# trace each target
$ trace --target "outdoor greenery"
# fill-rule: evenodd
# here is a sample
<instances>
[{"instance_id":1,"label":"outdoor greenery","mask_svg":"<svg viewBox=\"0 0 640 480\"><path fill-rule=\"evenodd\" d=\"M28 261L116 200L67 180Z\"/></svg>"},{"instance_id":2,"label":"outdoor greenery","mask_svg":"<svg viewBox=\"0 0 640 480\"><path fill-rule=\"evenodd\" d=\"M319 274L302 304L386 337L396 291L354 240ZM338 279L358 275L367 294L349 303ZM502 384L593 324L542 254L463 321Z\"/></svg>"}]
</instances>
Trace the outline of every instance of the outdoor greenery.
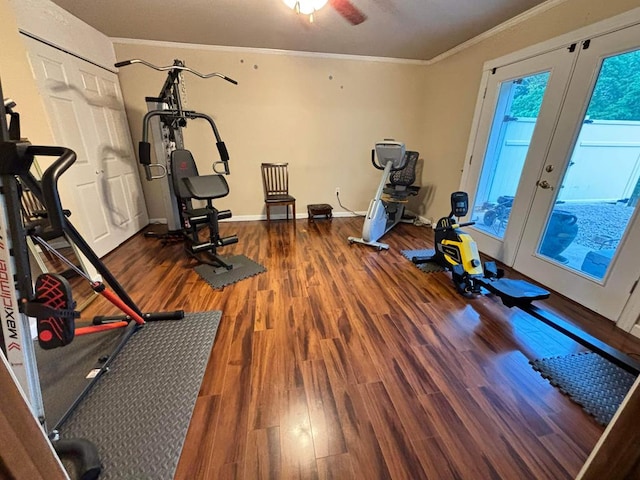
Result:
<instances>
[{"instance_id":1,"label":"outdoor greenery","mask_svg":"<svg viewBox=\"0 0 640 480\"><path fill-rule=\"evenodd\" d=\"M587 113L589 120L627 120L640 121L640 49L605 59L602 66ZM537 117L542 101L545 88L549 78L549 73L544 73L524 78L517 83L511 110L511 116L518 117Z\"/></svg>"}]
</instances>

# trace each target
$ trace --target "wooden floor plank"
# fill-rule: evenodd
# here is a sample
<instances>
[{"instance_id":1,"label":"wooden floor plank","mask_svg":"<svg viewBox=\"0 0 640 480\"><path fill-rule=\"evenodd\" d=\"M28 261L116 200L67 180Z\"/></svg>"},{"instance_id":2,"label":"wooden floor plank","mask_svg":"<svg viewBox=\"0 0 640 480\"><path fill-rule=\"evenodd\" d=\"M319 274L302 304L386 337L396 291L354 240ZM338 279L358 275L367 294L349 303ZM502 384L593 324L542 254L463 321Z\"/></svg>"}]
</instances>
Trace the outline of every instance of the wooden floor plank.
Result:
<instances>
[{"instance_id":1,"label":"wooden floor plank","mask_svg":"<svg viewBox=\"0 0 640 480\"><path fill-rule=\"evenodd\" d=\"M272 330L253 332L253 346L251 368L251 392L250 396L248 428L250 431L256 429L265 429L269 427L274 427L279 425L280 408L282 392L284 383L281 365L277 354L276 333Z\"/></svg>"},{"instance_id":2,"label":"wooden floor plank","mask_svg":"<svg viewBox=\"0 0 640 480\"><path fill-rule=\"evenodd\" d=\"M357 478L351 462L351 458L349 454L343 454L339 455L335 455L317 459L319 478L321 480L339 480L353 478Z\"/></svg>"},{"instance_id":3,"label":"wooden floor plank","mask_svg":"<svg viewBox=\"0 0 640 480\"><path fill-rule=\"evenodd\" d=\"M211 460L219 411L220 396L202 396L197 399L189 428L184 445L188 447L183 449L183 453L179 461L175 475L176 480L199 478L211 478ZM192 449L190 445L199 445L200 449Z\"/></svg>"},{"instance_id":4,"label":"wooden floor plank","mask_svg":"<svg viewBox=\"0 0 640 480\"><path fill-rule=\"evenodd\" d=\"M417 480L428 479L419 459L399 418L389 395L382 382L361 385L359 390L362 394L379 444L392 478Z\"/></svg>"},{"instance_id":5,"label":"wooden floor plank","mask_svg":"<svg viewBox=\"0 0 640 480\"><path fill-rule=\"evenodd\" d=\"M280 464L281 466L279 427L270 427L272 428L252 430L248 432L244 476L245 480L279 480L281 476Z\"/></svg>"},{"instance_id":6,"label":"wooden floor plank","mask_svg":"<svg viewBox=\"0 0 640 480\"><path fill-rule=\"evenodd\" d=\"M281 450L281 479L314 479L318 478L317 466L314 449L314 445L307 400L304 388L289 389L284 393L281 407L280 428Z\"/></svg>"},{"instance_id":7,"label":"wooden floor plank","mask_svg":"<svg viewBox=\"0 0 640 480\"><path fill-rule=\"evenodd\" d=\"M304 362L302 369L312 431L315 454L316 458L319 458L341 454L347 452L345 441L327 371L323 360Z\"/></svg>"}]
</instances>

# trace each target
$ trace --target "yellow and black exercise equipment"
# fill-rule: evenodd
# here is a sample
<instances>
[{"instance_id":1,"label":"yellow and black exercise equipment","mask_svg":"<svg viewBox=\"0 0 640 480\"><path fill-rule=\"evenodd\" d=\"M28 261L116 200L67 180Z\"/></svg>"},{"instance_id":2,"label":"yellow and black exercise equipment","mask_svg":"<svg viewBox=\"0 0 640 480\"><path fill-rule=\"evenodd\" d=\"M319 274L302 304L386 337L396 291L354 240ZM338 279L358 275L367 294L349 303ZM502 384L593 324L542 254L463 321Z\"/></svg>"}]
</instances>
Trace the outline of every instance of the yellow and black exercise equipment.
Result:
<instances>
[{"instance_id":1,"label":"yellow and black exercise equipment","mask_svg":"<svg viewBox=\"0 0 640 480\"><path fill-rule=\"evenodd\" d=\"M563 319L533 304L533 301L547 299L551 292L524 280L504 278L504 270L498 268L494 261L486 262L483 267L477 246L471 235L460 229L466 226L472 226L475 222L460 223L458 219L468 214L468 196L466 192L459 191L451 193L451 213L446 217L439 219L434 229L435 251L433 255L411 258L414 264L434 263L451 272L453 282L458 292L468 297L473 297L487 291L499 297L506 307L517 307L627 371L634 374L640 373L640 362L600 341Z\"/></svg>"}]
</instances>

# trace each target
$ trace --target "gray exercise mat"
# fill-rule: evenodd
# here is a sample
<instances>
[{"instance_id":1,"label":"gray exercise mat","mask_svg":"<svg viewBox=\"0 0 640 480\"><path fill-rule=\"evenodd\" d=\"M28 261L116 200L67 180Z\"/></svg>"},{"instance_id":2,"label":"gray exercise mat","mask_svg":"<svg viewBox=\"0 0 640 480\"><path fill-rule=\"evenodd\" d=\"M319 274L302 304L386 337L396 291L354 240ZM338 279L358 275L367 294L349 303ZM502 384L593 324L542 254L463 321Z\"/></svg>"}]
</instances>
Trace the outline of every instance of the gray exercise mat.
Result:
<instances>
[{"instance_id":1,"label":"gray exercise mat","mask_svg":"<svg viewBox=\"0 0 640 480\"><path fill-rule=\"evenodd\" d=\"M174 475L207 363L220 320L220 311L187 314L183 320L149 322L133 335L111 365L110 371L101 378L62 427L60 432L63 439L85 438L96 444L103 466L100 480L119 479L171 479Z\"/></svg>"},{"instance_id":2,"label":"gray exercise mat","mask_svg":"<svg viewBox=\"0 0 640 480\"><path fill-rule=\"evenodd\" d=\"M531 361L532 366L536 370L553 385L569 396L572 400L582 406L585 411L594 417L600 423L604 425L608 424L637 377L626 371L593 352L583 352L581 353L540 359Z\"/></svg>"},{"instance_id":3,"label":"gray exercise mat","mask_svg":"<svg viewBox=\"0 0 640 480\"><path fill-rule=\"evenodd\" d=\"M34 341L39 376L47 428L49 432L57 425L76 400L91 383L92 379L87 377L92 370L103 367L100 360L109 357L134 327L134 322L128 327L87 335L75 337L71 343L63 348L44 350Z\"/></svg>"},{"instance_id":4,"label":"gray exercise mat","mask_svg":"<svg viewBox=\"0 0 640 480\"><path fill-rule=\"evenodd\" d=\"M234 266L231 270L221 267L215 267L205 264L198 265L194 269L202 278L214 288L218 289L237 282L246 278L265 272L266 268L243 255L238 255L227 257L221 257L223 261Z\"/></svg>"},{"instance_id":5,"label":"gray exercise mat","mask_svg":"<svg viewBox=\"0 0 640 480\"><path fill-rule=\"evenodd\" d=\"M423 249L421 250L402 250L401 253L404 257L411 261L415 257L429 257L435 255L435 249ZM415 266L425 273L429 273L445 271L445 268L435 262L429 262L421 264Z\"/></svg>"}]
</instances>

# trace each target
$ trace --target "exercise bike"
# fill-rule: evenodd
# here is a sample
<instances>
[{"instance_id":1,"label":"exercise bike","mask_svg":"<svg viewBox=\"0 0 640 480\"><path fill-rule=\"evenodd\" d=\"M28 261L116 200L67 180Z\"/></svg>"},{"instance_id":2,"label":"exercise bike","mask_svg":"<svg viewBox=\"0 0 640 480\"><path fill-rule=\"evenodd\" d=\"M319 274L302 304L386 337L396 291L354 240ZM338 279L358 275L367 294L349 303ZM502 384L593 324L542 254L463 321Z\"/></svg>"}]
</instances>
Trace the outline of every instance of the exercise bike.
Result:
<instances>
[{"instance_id":1,"label":"exercise bike","mask_svg":"<svg viewBox=\"0 0 640 480\"><path fill-rule=\"evenodd\" d=\"M376 143L375 148L371 153L371 162L376 169L383 171L375 196L370 202L363 226L362 237L348 237L349 244L359 243L375 247L379 250L388 249L389 245L377 241L385 234L402 221L408 197L417 195L419 187L411 185L415 182L415 172L419 153L414 151L405 151L404 143L386 139L382 142Z\"/></svg>"},{"instance_id":2,"label":"exercise bike","mask_svg":"<svg viewBox=\"0 0 640 480\"><path fill-rule=\"evenodd\" d=\"M449 215L439 219L434 229L435 251L431 256L415 256L410 260L417 265L433 263L445 270L451 272L452 280L458 292L467 297L474 297L489 292L499 297L507 308L517 307L627 371L636 375L640 372L640 362L613 348L579 329L572 324L551 313L536 306L532 302L549 298L550 292L524 280L506 278L502 269L497 268L496 263L492 261L485 262L483 268L477 246L471 235L463 231L462 227L475 225L473 221L461 223L458 219L467 215L469 206L468 196L466 192L457 191L451 194L451 211Z\"/></svg>"}]
</instances>

